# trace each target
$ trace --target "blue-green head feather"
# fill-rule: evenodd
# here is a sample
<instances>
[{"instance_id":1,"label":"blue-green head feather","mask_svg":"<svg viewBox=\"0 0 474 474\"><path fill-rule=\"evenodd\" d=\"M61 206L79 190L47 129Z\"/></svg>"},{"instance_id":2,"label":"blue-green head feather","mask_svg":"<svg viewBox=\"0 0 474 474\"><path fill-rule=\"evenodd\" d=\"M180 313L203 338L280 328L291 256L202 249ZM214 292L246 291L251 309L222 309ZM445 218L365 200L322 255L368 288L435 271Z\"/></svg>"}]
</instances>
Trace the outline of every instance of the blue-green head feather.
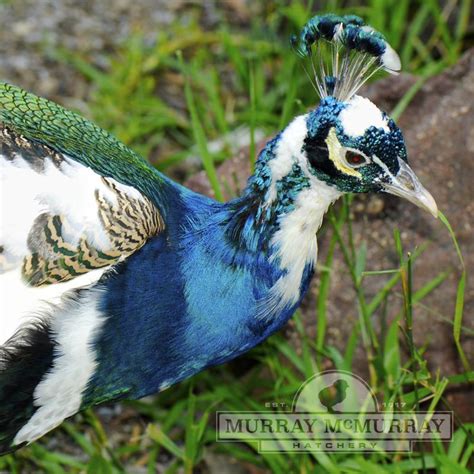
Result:
<instances>
[{"instance_id":1,"label":"blue-green head feather","mask_svg":"<svg viewBox=\"0 0 474 474\"><path fill-rule=\"evenodd\" d=\"M407 153L402 133L394 121L369 100L355 94L376 71L384 70L390 73L397 73L401 66L399 57L382 34L364 23L362 19L354 15L341 16L330 14L310 18L299 35L291 38L292 44L298 54L311 62L312 82L321 100L319 105L306 116L306 133L303 139L302 148L310 173L318 179L341 192L388 192L402 196L426 208L436 215L437 209L433 199L421 185L407 163Z\"/></svg>"},{"instance_id":2,"label":"blue-green head feather","mask_svg":"<svg viewBox=\"0 0 474 474\"><path fill-rule=\"evenodd\" d=\"M304 148L311 171L317 178L335 187L342 192L379 192L384 190L384 184L400 172L400 161L407 162L407 153L402 133L393 120L367 99L357 96L346 102L341 102L331 96L323 99L318 107L307 115L308 132L304 142Z\"/></svg>"},{"instance_id":3,"label":"blue-green head feather","mask_svg":"<svg viewBox=\"0 0 474 474\"><path fill-rule=\"evenodd\" d=\"M400 71L400 60L383 35L364 23L363 19L355 15L340 16L332 14L313 17L306 23L299 36L293 35L290 39L292 46L301 57L312 57L314 45L318 48L325 43L330 44L335 48L343 49L346 56L350 57L354 53L365 54L376 61L380 67L392 73ZM368 62L364 61L364 67Z\"/></svg>"}]
</instances>

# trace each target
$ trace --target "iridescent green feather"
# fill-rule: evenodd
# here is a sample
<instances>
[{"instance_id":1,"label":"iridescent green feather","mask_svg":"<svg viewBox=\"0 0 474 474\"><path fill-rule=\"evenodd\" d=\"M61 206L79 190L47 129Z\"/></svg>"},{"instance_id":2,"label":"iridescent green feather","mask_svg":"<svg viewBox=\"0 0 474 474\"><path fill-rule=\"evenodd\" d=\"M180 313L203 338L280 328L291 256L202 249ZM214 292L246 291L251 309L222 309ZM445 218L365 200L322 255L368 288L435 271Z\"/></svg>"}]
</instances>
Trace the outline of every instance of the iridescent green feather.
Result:
<instances>
[{"instance_id":1,"label":"iridescent green feather","mask_svg":"<svg viewBox=\"0 0 474 474\"><path fill-rule=\"evenodd\" d=\"M36 96L8 83L0 83L0 122L13 129L30 140L39 142L69 156L79 162L88 166L101 175L111 177L124 184L133 186L150 197L155 197L163 177L141 157L118 140L112 135L79 115L60 106L46 99Z\"/></svg>"}]
</instances>

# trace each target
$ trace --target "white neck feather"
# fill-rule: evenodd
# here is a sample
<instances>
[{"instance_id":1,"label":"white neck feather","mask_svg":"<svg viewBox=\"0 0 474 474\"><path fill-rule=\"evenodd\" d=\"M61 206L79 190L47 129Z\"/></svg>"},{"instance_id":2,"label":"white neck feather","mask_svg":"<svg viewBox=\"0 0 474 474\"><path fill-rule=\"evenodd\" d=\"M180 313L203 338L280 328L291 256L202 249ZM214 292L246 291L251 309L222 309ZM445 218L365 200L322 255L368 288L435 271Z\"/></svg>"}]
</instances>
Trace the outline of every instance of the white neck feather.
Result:
<instances>
[{"instance_id":1,"label":"white neck feather","mask_svg":"<svg viewBox=\"0 0 474 474\"><path fill-rule=\"evenodd\" d=\"M283 131L275 158L268 163L272 174L272 182L266 199L269 206L276 197L276 183L291 172L293 164L297 163L310 181L311 186L301 191L297 196L294 203L294 209L281 217L279 221L279 228L272 237L271 246L275 249L271 259L279 261L280 268L286 272L276 283L271 290L269 299L261 306L266 315L274 314L288 305L295 304L299 299L301 295L300 289L304 270L307 265L314 265L317 258L317 244L316 233L321 226L324 215L332 203L341 196L341 192L316 178L308 169L308 164L302 145L307 132L306 123L306 116L299 116Z\"/></svg>"},{"instance_id":2,"label":"white neck feather","mask_svg":"<svg viewBox=\"0 0 474 474\"><path fill-rule=\"evenodd\" d=\"M304 270L307 265L313 266L317 259L317 241L316 234L322 223L323 218L329 207L341 194L339 191L314 178L317 182L307 189L301 191L296 200L294 210L283 217L280 222L280 228L274 235L272 239L272 246L277 250L273 257L279 259L281 269L286 270L285 274L279 279L272 289L275 299L280 301L279 306L285 306L289 304L295 304L301 296L300 289Z\"/></svg>"}]
</instances>

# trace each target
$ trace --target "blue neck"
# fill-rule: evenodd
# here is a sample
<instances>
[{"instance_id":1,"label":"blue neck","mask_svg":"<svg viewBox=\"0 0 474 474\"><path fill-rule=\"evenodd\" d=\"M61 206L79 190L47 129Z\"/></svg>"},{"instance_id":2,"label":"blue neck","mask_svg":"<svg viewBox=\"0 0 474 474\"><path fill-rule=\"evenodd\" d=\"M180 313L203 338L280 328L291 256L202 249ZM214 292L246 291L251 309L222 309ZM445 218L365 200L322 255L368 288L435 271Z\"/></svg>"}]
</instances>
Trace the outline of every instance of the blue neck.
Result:
<instances>
[{"instance_id":1,"label":"blue neck","mask_svg":"<svg viewBox=\"0 0 474 474\"><path fill-rule=\"evenodd\" d=\"M244 248L252 252L263 252L267 254L270 250L269 245L271 238L280 227L280 222L283 217L294 209L295 200L301 191L310 186L309 178L305 177L298 165L294 164L290 173L275 184L276 192L276 198L269 202L269 193L272 182L272 177L269 163L276 158L276 150L282 138L282 132L269 141L259 155L254 173L249 179L246 187L241 196L225 204L223 211L226 224L226 235L230 243L236 244L240 250Z\"/></svg>"},{"instance_id":2,"label":"blue neck","mask_svg":"<svg viewBox=\"0 0 474 474\"><path fill-rule=\"evenodd\" d=\"M184 379L209 366L225 362L252 348L281 327L291 316L306 291L313 271L309 264L302 275L300 300L282 306L276 312L268 308L268 315L262 305L268 298L270 290L286 271L281 269L278 258L272 258L271 236L280 228L280 218L291 210L299 191L308 185L305 180L295 181L297 173L284 179L277 189L277 199L268 207L266 200L271 180L268 162L274 158L280 135L269 142L259 157L255 173L241 197L223 204L197 194L171 182L164 214L167 227L165 232L151 240L104 280L105 291L101 309L107 318L95 344L99 366L84 401L85 405L113 396L141 397Z\"/></svg>"}]
</instances>

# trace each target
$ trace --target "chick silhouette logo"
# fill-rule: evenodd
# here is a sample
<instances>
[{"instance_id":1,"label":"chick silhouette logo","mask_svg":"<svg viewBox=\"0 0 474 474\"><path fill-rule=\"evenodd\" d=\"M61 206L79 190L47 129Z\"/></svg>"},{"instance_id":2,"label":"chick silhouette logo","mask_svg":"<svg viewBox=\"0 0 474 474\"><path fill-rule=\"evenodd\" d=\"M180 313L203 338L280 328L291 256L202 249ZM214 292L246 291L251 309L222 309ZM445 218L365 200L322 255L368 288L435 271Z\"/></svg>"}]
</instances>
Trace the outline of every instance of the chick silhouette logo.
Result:
<instances>
[{"instance_id":1,"label":"chick silhouette logo","mask_svg":"<svg viewBox=\"0 0 474 474\"><path fill-rule=\"evenodd\" d=\"M303 383L293 399L292 412L310 412L326 414L337 414L353 412L357 412L362 410L374 412L378 412L378 405L376 397L371 389L364 380L352 373L343 371L326 371L315 375Z\"/></svg>"},{"instance_id":2,"label":"chick silhouette logo","mask_svg":"<svg viewBox=\"0 0 474 474\"><path fill-rule=\"evenodd\" d=\"M402 452L411 451L413 443L433 439L450 440L452 435L452 412L426 412L382 410L372 389L363 379L349 372L341 371L326 371L314 375L302 384L293 398L290 411L281 411L282 403L270 403L266 406L275 410L258 412L217 412L217 441L256 441L260 452L305 451L379 451Z\"/></svg>"},{"instance_id":3,"label":"chick silhouette logo","mask_svg":"<svg viewBox=\"0 0 474 474\"><path fill-rule=\"evenodd\" d=\"M334 384L324 388L320 391L318 396L320 403L324 405L328 411L328 413L339 413L334 410L334 406L342 402L346 399L347 395L346 391L348 387L347 382L339 378Z\"/></svg>"}]
</instances>

